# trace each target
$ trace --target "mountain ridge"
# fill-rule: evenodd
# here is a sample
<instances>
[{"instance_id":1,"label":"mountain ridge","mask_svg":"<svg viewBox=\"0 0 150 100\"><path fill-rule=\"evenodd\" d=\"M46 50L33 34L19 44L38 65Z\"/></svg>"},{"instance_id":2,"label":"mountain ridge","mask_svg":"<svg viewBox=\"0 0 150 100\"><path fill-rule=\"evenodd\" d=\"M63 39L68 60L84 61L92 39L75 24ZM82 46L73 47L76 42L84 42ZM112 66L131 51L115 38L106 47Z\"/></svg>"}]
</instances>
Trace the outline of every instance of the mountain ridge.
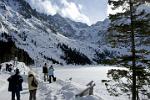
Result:
<instances>
[{"instance_id":1,"label":"mountain ridge","mask_svg":"<svg viewBox=\"0 0 150 100\"><path fill-rule=\"evenodd\" d=\"M0 3L0 41L7 42L11 41L14 42L15 46L20 49L26 52L29 56L31 58L36 62L47 62L49 61L53 63L62 64L67 64L69 63L67 62L72 62L68 64L75 64L76 61L81 59L74 59L77 58L86 59L84 63L85 64L98 64L101 59L107 60L118 54L126 54L129 52L129 48L125 47L119 48L115 48L110 45L108 39L108 34L112 34L108 32L108 30L110 26L110 20L108 19L103 20L105 21L100 21L90 26L80 22L75 22L67 18L63 18L58 14L51 16L53 15L48 15L42 14L31 8L31 6L24 0L1 0ZM148 8L147 8L146 12L149 12ZM74 56L69 56L72 55L75 54ZM145 8L143 7L141 6L141 8Z\"/></svg>"},{"instance_id":2,"label":"mountain ridge","mask_svg":"<svg viewBox=\"0 0 150 100\"><path fill-rule=\"evenodd\" d=\"M64 44L70 48L69 50L76 52L81 53L81 55L85 55L93 63L97 63L93 60L95 55L95 49L96 51L100 50L97 44L93 43L91 42L93 41L85 41L84 38L86 39L85 35L86 31L85 28L89 28L90 31L90 28L86 24L78 23L72 21L68 19L65 19L58 15L51 16L47 16L39 13L35 10L30 7L28 3L23 0L22 1L18 0L4 0L0 1L0 30L0 40L3 41L7 42L9 38L3 37L1 36L5 34L6 34L11 37L12 40L18 48L22 49L27 52L32 59L36 61L39 61L44 62L50 60L51 62L55 62L63 64L66 64L66 60L65 60L60 57L65 56L66 56L63 50L59 47L58 48L58 44ZM75 31L78 31L80 27L81 31L79 31L78 37ZM79 35L84 31L85 31L82 35L84 36ZM62 23L62 26L58 25ZM60 19L62 21L59 21L59 17ZM63 24L66 23L66 26ZM83 26L81 27L78 26Z\"/></svg>"}]
</instances>

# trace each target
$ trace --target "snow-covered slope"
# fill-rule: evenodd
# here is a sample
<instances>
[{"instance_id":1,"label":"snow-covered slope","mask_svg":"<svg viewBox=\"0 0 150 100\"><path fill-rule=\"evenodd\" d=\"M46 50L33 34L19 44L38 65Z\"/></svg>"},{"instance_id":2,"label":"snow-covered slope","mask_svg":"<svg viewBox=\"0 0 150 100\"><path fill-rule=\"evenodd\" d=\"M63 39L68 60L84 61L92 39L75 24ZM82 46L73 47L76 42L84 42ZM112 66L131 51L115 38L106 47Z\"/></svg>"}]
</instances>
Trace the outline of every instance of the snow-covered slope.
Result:
<instances>
[{"instance_id":1,"label":"snow-covered slope","mask_svg":"<svg viewBox=\"0 0 150 100\"><path fill-rule=\"evenodd\" d=\"M70 38L73 39L74 39L86 42L97 44L101 45L101 42L106 39L103 39L106 33L110 22L109 19L105 19L104 21L100 22L100 21L93 25L89 26L85 24L79 22L75 22L67 18L64 18L62 17L58 14L57 14L53 16L49 15L48 18L48 22L55 27L56 30L65 36Z\"/></svg>"},{"instance_id":2,"label":"snow-covered slope","mask_svg":"<svg viewBox=\"0 0 150 100\"><path fill-rule=\"evenodd\" d=\"M59 44L64 44L84 54L85 55L94 63L93 58L94 58L95 50L99 50L97 45L90 42L85 41L81 41L81 39L69 38L59 33L63 32L62 33L65 31L58 31L58 29L54 29L57 27L52 24L57 24L58 22L64 26L64 23L62 19L59 20L59 15L55 15L53 19L57 19L57 21L53 20L54 23L47 22L48 19L44 19L44 15L38 13L29 6L29 5L26 1L22 0L1 0L0 3L0 40L4 41L8 41L8 38L3 35L7 35L10 36L12 41L15 42L16 46L22 49L27 52L32 59L41 61L45 60L45 58L49 59L53 59L60 63L65 64L65 63L64 59L61 59L61 56L64 56L64 52L62 50L58 45ZM84 25L81 23L76 23L68 19L68 20L67 23L73 23L71 27L76 27L72 30L77 30L83 28L85 29L87 26L90 33L90 34L93 38L94 39L91 32L92 32L91 28L86 25ZM87 39L85 38L89 37L88 34L84 34L87 32L84 32L82 37L80 36L78 37L82 38ZM69 31L68 33L73 34L72 32L71 30L70 32L68 27L64 28L65 27L60 27L64 30ZM78 35L75 35L71 37L75 37ZM66 21L67 19L63 19ZM76 34L79 32L75 32ZM51 17L49 20L52 19ZM98 27L95 28L98 29ZM86 35L88 36L83 36Z\"/></svg>"},{"instance_id":3,"label":"snow-covered slope","mask_svg":"<svg viewBox=\"0 0 150 100\"><path fill-rule=\"evenodd\" d=\"M109 19L107 19L101 22L97 22L96 24L89 26L85 24L79 22L75 22L69 19L61 17L61 16L57 14L53 16L49 15L48 16L37 12L33 9L31 8L30 4L27 3L26 0L1 0L0 3L0 41L6 41L11 40L15 43L18 48L22 49L29 54L30 57L35 61L41 61L41 62L49 60L57 62L57 63L66 64L66 59L62 59L65 55L64 51L60 46L60 44L64 44L73 50L75 50L83 54L94 64L96 63L95 60L97 56L96 54L97 52L101 53L106 50L111 52L115 51L116 53L111 53L115 55L117 52L121 52L121 54L125 54L128 51L126 47L121 49L115 48L110 47L107 40L108 28L110 23ZM141 5L137 11L137 13L146 9L146 12L149 12L149 3L145 4L147 5ZM123 21L119 21L119 23L123 23L128 21L123 19Z\"/></svg>"}]
</instances>

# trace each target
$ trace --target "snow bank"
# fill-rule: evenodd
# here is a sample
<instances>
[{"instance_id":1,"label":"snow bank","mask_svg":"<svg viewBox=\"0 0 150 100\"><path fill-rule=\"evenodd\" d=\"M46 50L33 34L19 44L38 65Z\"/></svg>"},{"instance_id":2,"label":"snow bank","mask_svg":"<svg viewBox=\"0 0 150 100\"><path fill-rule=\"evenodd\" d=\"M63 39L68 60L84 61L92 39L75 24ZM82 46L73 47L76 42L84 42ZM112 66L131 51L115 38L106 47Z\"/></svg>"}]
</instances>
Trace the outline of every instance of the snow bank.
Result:
<instances>
[{"instance_id":1,"label":"snow bank","mask_svg":"<svg viewBox=\"0 0 150 100\"><path fill-rule=\"evenodd\" d=\"M16 65L14 65L14 61L12 61L8 62L2 63L2 69L4 72L6 65L7 64L11 64L12 65L12 69L15 70L17 67L20 71L20 74L23 75L27 75L30 70L31 69L27 66L26 66L24 62L16 62ZM14 72L13 70L12 73L9 74L14 74ZM13 68L13 66L14 66L14 67Z\"/></svg>"},{"instance_id":2,"label":"snow bank","mask_svg":"<svg viewBox=\"0 0 150 100\"><path fill-rule=\"evenodd\" d=\"M27 78L28 71L32 70L33 71L35 72L39 82L39 86L37 90L37 100L102 100L99 96L93 95L94 96L89 96L79 97L77 98L74 96L84 90L87 86L81 84L77 84L79 83L68 80L62 80L57 77L57 81L50 84L48 82L44 82L43 79L43 75L40 67L35 68L35 67L31 69L22 62L17 62L15 67L14 69L18 68L20 70L20 74L22 75L24 79L23 86L23 91L21 91L21 99L23 100L27 100L29 95L28 89ZM6 64L12 64L15 62L11 61L10 62L6 62L2 64L2 69L3 67L0 77L0 94L3 94L1 95L0 96L0 100L7 100L11 98L11 94L10 93L7 97L8 92L9 94L8 89L8 85L7 78L10 77L11 74L14 74L14 72L6 72L5 69Z\"/></svg>"},{"instance_id":3,"label":"snow bank","mask_svg":"<svg viewBox=\"0 0 150 100\"><path fill-rule=\"evenodd\" d=\"M85 96L79 99L82 100L103 100L95 96Z\"/></svg>"}]
</instances>

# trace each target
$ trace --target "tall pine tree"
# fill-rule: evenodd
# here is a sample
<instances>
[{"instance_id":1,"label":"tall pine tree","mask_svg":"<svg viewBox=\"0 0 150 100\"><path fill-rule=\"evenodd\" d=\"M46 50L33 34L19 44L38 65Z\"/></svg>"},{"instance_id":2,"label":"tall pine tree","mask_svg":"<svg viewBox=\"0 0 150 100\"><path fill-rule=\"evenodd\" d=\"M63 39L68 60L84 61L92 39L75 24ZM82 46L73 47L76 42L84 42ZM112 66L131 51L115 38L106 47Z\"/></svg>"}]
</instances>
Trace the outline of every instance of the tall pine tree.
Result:
<instances>
[{"instance_id":1,"label":"tall pine tree","mask_svg":"<svg viewBox=\"0 0 150 100\"><path fill-rule=\"evenodd\" d=\"M140 95L146 95L148 99L149 98L150 98L149 90L144 87L149 87L150 77L149 69L150 63L150 27L150 13L148 9L150 5L149 0L108 0L109 5L111 6L112 10L121 9L123 10L120 12L116 12L116 14L110 14L109 18L110 18L111 22L111 26L109 29L110 34L109 32L108 38L113 47L115 47L122 48L127 50L127 54L121 54L116 57L116 63L127 67L129 69L127 70L111 70L108 72L108 76L113 80L116 82L118 82L117 85L113 85L109 84L110 80L104 85L106 85L109 92L113 93L117 92L114 87L119 87L122 89L119 89L125 93L129 93L130 89L131 90L132 96L132 100L137 100L143 97ZM121 80L125 77L127 79L126 82L125 82ZM145 8L148 7L147 9Z\"/></svg>"}]
</instances>

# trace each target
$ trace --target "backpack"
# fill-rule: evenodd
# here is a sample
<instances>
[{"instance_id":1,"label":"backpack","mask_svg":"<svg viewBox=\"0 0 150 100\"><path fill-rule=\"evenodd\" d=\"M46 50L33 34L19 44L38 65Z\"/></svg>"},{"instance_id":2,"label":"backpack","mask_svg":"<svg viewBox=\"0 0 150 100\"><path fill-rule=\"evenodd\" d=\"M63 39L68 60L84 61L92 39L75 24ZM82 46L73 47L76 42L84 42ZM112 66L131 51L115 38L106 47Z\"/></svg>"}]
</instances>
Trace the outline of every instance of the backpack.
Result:
<instances>
[{"instance_id":1,"label":"backpack","mask_svg":"<svg viewBox=\"0 0 150 100\"><path fill-rule=\"evenodd\" d=\"M34 87L38 87L38 82L34 77L31 83L32 86Z\"/></svg>"},{"instance_id":2,"label":"backpack","mask_svg":"<svg viewBox=\"0 0 150 100\"><path fill-rule=\"evenodd\" d=\"M54 83L56 81L56 77L54 77L53 79Z\"/></svg>"}]
</instances>

